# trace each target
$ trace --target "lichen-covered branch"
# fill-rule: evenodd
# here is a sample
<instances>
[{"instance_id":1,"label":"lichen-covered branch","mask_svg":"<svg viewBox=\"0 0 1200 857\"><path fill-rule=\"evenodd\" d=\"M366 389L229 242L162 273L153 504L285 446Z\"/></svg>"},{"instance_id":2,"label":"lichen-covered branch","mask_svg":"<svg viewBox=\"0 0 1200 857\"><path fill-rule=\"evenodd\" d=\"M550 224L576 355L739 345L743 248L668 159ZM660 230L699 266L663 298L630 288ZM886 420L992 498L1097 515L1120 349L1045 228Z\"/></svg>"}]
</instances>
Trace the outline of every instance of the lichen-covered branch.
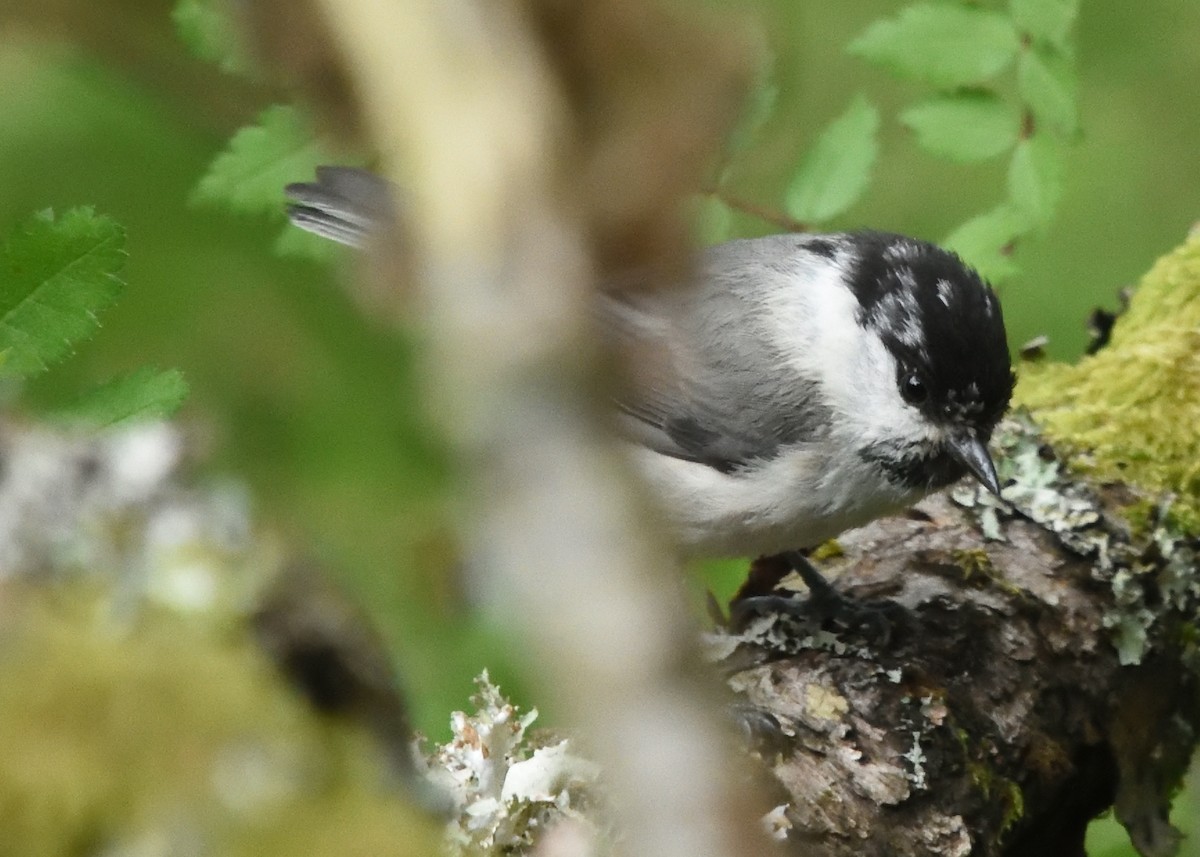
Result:
<instances>
[{"instance_id":1,"label":"lichen-covered branch","mask_svg":"<svg viewBox=\"0 0 1200 857\"><path fill-rule=\"evenodd\" d=\"M932 499L904 517L881 521L840 538L839 586L859 599L884 599L905 609L886 613L893 625L887 641L773 616L756 619L739 634L719 633L712 642L736 689L779 720L786 736L782 753L768 752L767 766L788 791L791 837L809 855L1082 855L1087 822L1112 805L1140 853L1157 857L1174 853L1179 840L1166 815L1196 743L1200 704L1196 619L1200 612L1196 481L1200 310L1200 240L1193 239L1150 271L1107 349L1075 366L1037 367L1018 387L1019 412L997 432L1004 501L968 487Z\"/></svg>"}]
</instances>

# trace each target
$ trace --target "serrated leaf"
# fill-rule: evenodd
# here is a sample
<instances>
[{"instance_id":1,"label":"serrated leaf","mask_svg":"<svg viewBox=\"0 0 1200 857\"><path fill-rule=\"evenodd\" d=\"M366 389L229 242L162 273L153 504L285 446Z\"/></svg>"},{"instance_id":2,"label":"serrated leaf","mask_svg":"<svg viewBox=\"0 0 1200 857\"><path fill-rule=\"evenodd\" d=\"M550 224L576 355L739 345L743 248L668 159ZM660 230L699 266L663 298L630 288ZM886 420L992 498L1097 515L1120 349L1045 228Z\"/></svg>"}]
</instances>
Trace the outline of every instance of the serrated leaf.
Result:
<instances>
[{"instance_id":1,"label":"serrated leaf","mask_svg":"<svg viewBox=\"0 0 1200 857\"><path fill-rule=\"evenodd\" d=\"M22 223L0 249L0 351L5 353L3 373L26 376L40 372L67 355L76 344L90 337L99 328L98 315L114 302L124 286L118 275L125 263L124 231L117 223L86 208L76 208L57 219L47 210Z\"/></svg>"},{"instance_id":2,"label":"serrated leaf","mask_svg":"<svg viewBox=\"0 0 1200 857\"><path fill-rule=\"evenodd\" d=\"M1047 134L1039 134L1020 142L1015 151L1008 174L1008 188L1010 201L1015 208L1024 213L1031 223L1039 227L1045 226L1052 218L1062 194L1063 174L1063 152L1054 139Z\"/></svg>"},{"instance_id":3,"label":"serrated leaf","mask_svg":"<svg viewBox=\"0 0 1200 857\"><path fill-rule=\"evenodd\" d=\"M1045 49L1034 49L1024 51L1018 65L1018 95L1033 115L1036 127L1049 130L1069 139L1078 133L1077 87L1073 63L1061 53Z\"/></svg>"},{"instance_id":4,"label":"serrated leaf","mask_svg":"<svg viewBox=\"0 0 1200 857\"><path fill-rule=\"evenodd\" d=\"M898 76L927 83L939 88L952 89L979 84L1003 71L1016 57L1020 47L1019 36L1010 19L1002 14L975 7L967 7L945 3L918 3L903 9L896 18L877 21L847 47L850 53L882 66Z\"/></svg>"},{"instance_id":5,"label":"serrated leaf","mask_svg":"<svg viewBox=\"0 0 1200 857\"><path fill-rule=\"evenodd\" d=\"M224 72L246 74L252 70L238 35L238 30L228 3L221 0L179 0L172 11L171 17L180 40L198 57L214 63Z\"/></svg>"},{"instance_id":6,"label":"serrated leaf","mask_svg":"<svg viewBox=\"0 0 1200 857\"><path fill-rule=\"evenodd\" d=\"M1009 205L1003 205L991 211L973 218L959 227L942 242L943 246L956 253L989 281L996 283L1013 276L1018 270L1011 257L1012 246L1017 239L1031 230L1032 226L1025 214Z\"/></svg>"},{"instance_id":7,"label":"serrated leaf","mask_svg":"<svg viewBox=\"0 0 1200 857\"><path fill-rule=\"evenodd\" d=\"M75 402L55 415L60 420L98 428L109 427L145 420L165 419L175 413L188 395L188 386L179 370L160 371L147 366L128 374L114 379L86 393Z\"/></svg>"},{"instance_id":8,"label":"serrated leaf","mask_svg":"<svg viewBox=\"0 0 1200 857\"><path fill-rule=\"evenodd\" d=\"M276 105L264 110L255 125L242 128L233 136L226 150L215 159L193 193L194 202L224 206L238 213L270 216L278 220L284 217L284 186L290 182L311 177L317 165L327 160L307 124L296 110L288 106Z\"/></svg>"},{"instance_id":9,"label":"serrated leaf","mask_svg":"<svg viewBox=\"0 0 1200 857\"><path fill-rule=\"evenodd\" d=\"M905 110L901 115L901 121L915 133L918 145L930 153L958 162L976 162L997 156L1016 144L1020 129L1020 117L1017 111L992 92L974 90L934 97Z\"/></svg>"},{"instance_id":10,"label":"serrated leaf","mask_svg":"<svg viewBox=\"0 0 1200 857\"><path fill-rule=\"evenodd\" d=\"M1010 0L1009 6L1012 17L1019 30L1039 42L1044 42L1060 47L1065 45L1068 34L1078 15L1079 5L1078 0Z\"/></svg>"},{"instance_id":11,"label":"serrated leaf","mask_svg":"<svg viewBox=\"0 0 1200 857\"><path fill-rule=\"evenodd\" d=\"M838 215L853 205L865 192L878 151L877 135L880 123L879 111L860 94L852 102L846 111L826 128L808 153L786 189L785 204L789 216L805 223L819 223Z\"/></svg>"}]
</instances>

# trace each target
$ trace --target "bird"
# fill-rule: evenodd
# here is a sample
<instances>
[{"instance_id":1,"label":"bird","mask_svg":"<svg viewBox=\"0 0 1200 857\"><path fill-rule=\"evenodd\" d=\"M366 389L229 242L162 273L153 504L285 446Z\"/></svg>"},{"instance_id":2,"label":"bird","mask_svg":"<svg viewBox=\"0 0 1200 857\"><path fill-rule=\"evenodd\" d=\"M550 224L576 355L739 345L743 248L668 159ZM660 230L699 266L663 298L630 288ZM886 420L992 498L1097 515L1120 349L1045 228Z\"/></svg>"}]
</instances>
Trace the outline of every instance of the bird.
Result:
<instances>
[{"instance_id":1,"label":"bird","mask_svg":"<svg viewBox=\"0 0 1200 857\"><path fill-rule=\"evenodd\" d=\"M996 495L1002 490L987 443L1011 401L1014 379L1000 301L986 281L956 254L927 241L888 232L867 230L824 234L788 233L732 240L701 250L684 287L650 290L598 289L595 312L602 337L641 360L613 406L614 418L633 462L665 514L673 541L686 555L702 557L782 557L826 603L837 600L830 586L806 558L805 551L880 517L901 512L929 494L970 476ZM299 227L352 246L361 246L391 209L390 185L367 171L349 167L319 167L316 181L287 185L288 217Z\"/></svg>"}]
</instances>

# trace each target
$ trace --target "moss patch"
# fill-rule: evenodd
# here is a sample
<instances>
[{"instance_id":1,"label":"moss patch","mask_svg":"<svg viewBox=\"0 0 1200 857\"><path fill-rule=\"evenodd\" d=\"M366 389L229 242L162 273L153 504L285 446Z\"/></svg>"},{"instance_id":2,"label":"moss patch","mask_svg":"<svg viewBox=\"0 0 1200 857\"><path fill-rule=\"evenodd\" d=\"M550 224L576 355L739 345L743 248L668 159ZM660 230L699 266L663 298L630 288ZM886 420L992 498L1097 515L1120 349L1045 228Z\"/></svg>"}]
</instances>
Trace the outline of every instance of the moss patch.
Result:
<instances>
[{"instance_id":1,"label":"moss patch","mask_svg":"<svg viewBox=\"0 0 1200 857\"><path fill-rule=\"evenodd\" d=\"M955 564L963 571L964 577L968 581L981 576L989 578L994 577L995 570L990 557L984 549L973 549L971 550L956 550L952 552Z\"/></svg>"},{"instance_id":2,"label":"moss patch","mask_svg":"<svg viewBox=\"0 0 1200 857\"><path fill-rule=\"evenodd\" d=\"M815 548L810 554L810 558L815 562L821 562L840 558L845 555L844 551L840 543L835 539L830 539Z\"/></svg>"},{"instance_id":3,"label":"moss patch","mask_svg":"<svg viewBox=\"0 0 1200 857\"><path fill-rule=\"evenodd\" d=\"M8 586L0 612L0 743L4 756L0 771L0 857L31 857L108 852L250 855L416 855L436 852L437 833L385 783L377 752L365 736L332 729L296 698L243 636L203 620L189 622L148 610L133 623L116 621L108 603L73 585L55 591Z\"/></svg>"},{"instance_id":4,"label":"moss patch","mask_svg":"<svg viewBox=\"0 0 1200 857\"><path fill-rule=\"evenodd\" d=\"M1200 232L1175 251L1159 260L1141 281L1127 313L1117 321L1109 347L1075 364L1028 365L1022 368L1014 403L1027 407L1068 458L1069 465L1102 480L1119 480L1152 492L1174 495L1170 515L1181 528L1194 533L1200 527Z\"/></svg>"}]
</instances>

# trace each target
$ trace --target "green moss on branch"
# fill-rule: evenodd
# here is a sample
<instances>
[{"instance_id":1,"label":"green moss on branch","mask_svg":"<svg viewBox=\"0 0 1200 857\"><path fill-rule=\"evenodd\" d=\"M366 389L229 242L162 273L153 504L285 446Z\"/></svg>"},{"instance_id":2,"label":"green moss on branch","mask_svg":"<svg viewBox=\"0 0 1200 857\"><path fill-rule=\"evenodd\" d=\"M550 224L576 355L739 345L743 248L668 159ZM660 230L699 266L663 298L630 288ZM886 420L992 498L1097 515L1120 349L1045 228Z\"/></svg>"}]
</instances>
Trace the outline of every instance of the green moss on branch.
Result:
<instances>
[{"instance_id":1,"label":"green moss on branch","mask_svg":"<svg viewBox=\"0 0 1200 857\"><path fill-rule=\"evenodd\" d=\"M150 608L133 624L116 622L107 603L74 583L57 589L8 587L0 615L3 638L0 657L0 742L4 755L0 770L0 857L36 857L80 853L172 853L240 855L424 855L436 851L438 831L389 788L371 738L324 722L283 684L249 640L199 615L190 621Z\"/></svg>"},{"instance_id":2,"label":"green moss on branch","mask_svg":"<svg viewBox=\"0 0 1200 857\"><path fill-rule=\"evenodd\" d=\"M1193 234L1183 246L1159 260L1142 279L1128 309L1115 326L1109 346L1075 364L1031 364L1022 369L1015 403L1027 407L1072 467L1103 481L1119 481L1169 499L1172 522L1189 533L1200 531L1200 275L1200 233Z\"/></svg>"}]
</instances>

